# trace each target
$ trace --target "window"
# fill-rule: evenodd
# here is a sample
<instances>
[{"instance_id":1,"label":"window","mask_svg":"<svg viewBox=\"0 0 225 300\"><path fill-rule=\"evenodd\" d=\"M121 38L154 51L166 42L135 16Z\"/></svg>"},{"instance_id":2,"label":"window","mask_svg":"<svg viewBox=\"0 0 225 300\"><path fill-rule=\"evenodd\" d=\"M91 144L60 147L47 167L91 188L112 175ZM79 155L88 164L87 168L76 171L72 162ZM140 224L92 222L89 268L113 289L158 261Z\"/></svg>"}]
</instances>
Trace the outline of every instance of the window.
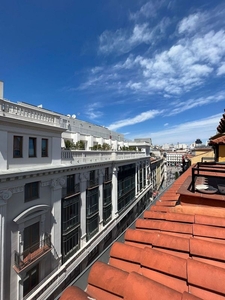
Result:
<instances>
[{"instance_id":1,"label":"window","mask_svg":"<svg viewBox=\"0 0 225 300\"><path fill-rule=\"evenodd\" d=\"M24 231L24 259L28 254L32 253L38 249L39 249L40 232L39 231L39 222L37 222L32 225L25 228Z\"/></svg>"},{"instance_id":2,"label":"window","mask_svg":"<svg viewBox=\"0 0 225 300\"><path fill-rule=\"evenodd\" d=\"M79 225L80 220L80 195L77 195L77 196L66 199L63 200L63 231L64 233L70 230L74 227L78 225Z\"/></svg>"},{"instance_id":3,"label":"window","mask_svg":"<svg viewBox=\"0 0 225 300\"><path fill-rule=\"evenodd\" d=\"M21 158L22 156L22 151L23 141L23 137L21 136L14 136L13 145L13 157L16 158Z\"/></svg>"},{"instance_id":4,"label":"window","mask_svg":"<svg viewBox=\"0 0 225 300\"><path fill-rule=\"evenodd\" d=\"M72 175L68 175L67 178L67 195L70 195L75 193L75 176L74 174Z\"/></svg>"},{"instance_id":5,"label":"window","mask_svg":"<svg viewBox=\"0 0 225 300\"><path fill-rule=\"evenodd\" d=\"M36 138L30 137L29 140L29 157L36 157Z\"/></svg>"},{"instance_id":6,"label":"window","mask_svg":"<svg viewBox=\"0 0 225 300\"><path fill-rule=\"evenodd\" d=\"M99 198L99 191L98 187L87 191L87 216L93 215L94 213L98 212L99 208L98 206Z\"/></svg>"},{"instance_id":7,"label":"window","mask_svg":"<svg viewBox=\"0 0 225 300\"><path fill-rule=\"evenodd\" d=\"M26 202L39 198L39 182L31 182L33 183L29 183L25 184L25 202Z\"/></svg>"},{"instance_id":8,"label":"window","mask_svg":"<svg viewBox=\"0 0 225 300\"><path fill-rule=\"evenodd\" d=\"M92 217L87 219L87 235L86 237L87 241L89 240L98 232L99 228L98 229L99 223L99 218L98 214L97 214Z\"/></svg>"},{"instance_id":9,"label":"window","mask_svg":"<svg viewBox=\"0 0 225 300\"><path fill-rule=\"evenodd\" d=\"M65 236L63 236L63 260L64 262L74 254L79 248L79 228L77 228Z\"/></svg>"},{"instance_id":10,"label":"window","mask_svg":"<svg viewBox=\"0 0 225 300\"><path fill-rule=\"evenodd\" d=\"M42 157L48 157L48 139L42 139Z\"/></svg>"},{"instance_id":11,"label":"window","mask_svg":"<svg viewBox=\"0 0 225 300\"><path fill-rule=\"evenodd\" d=\"M23 282L23 296L27 295L39 282L39 265L36 265L36 266L27 272L25 278Z\"/></svg>"}]
</instances>

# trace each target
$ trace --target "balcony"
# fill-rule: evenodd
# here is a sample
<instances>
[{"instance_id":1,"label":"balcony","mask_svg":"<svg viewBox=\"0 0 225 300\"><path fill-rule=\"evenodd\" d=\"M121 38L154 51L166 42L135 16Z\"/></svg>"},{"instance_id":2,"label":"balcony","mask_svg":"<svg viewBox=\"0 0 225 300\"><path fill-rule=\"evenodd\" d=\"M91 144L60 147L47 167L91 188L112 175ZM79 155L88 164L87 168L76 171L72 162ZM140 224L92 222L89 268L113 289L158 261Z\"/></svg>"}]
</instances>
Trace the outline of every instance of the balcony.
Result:
<instances>
[{"instance_id":1,"label":"balcony","mask_svg":"<svg viewBox=\"0 0 225 300\"><path fill-rule=\"evenodd\" d=\"M147 157L145 153L146 152L125 151L102 151L72 150L62 150L61 153L61 159L63 164L73 164L77 165L82 164L88 164L96 162L114 161L130 159L137 159Z\"/></svg>"},{"instance_id":2,"label":"balcony","mask_svg":"<svg viewBox=\"0 0 225 300\"><path fill-rule=\"evenodd\" d=\"M24 269L31 264L36 261L44 255L51 251L52 247L51 240L51 236L47 234L45 234L45 238L40 240L40 242L33 245L29 248L24 251L25 252L19 253L16 250L15 253L15 257L14 268L17 273L19 273Z\"/></svg>"},{"instance_id":3,"label":"balcony","mask_svg":"<svg viewBox=\"0 0 225 300\"><path fill-rule=\"evenodd\" d=\"M184 174L188 174L185 181L179 189L178 192L180 195L179 199L180 203L184 206L191 205L208 207L211 206L218 209L218 208L225 207L225 191L223 191L225 179L225 164L216 162L212 163L213 162L199 162L194 166L189 168Z\"/></svg>"},{"instance_id":4,"label":"balcony","mask_svg":"<svg viewBox=\"0 0 225 300\"><path fill-rule=\"evenodd\" d=\"M0 99L0 115L4 115L6 117L22 120L28 121L36 123L48 125L57 127L66 128L67 125L63 124L58 114L50 111L43 110L42 108L25 103L20 102L16 103L11 102L11 101Z\"/></svg>"}]
</instances>

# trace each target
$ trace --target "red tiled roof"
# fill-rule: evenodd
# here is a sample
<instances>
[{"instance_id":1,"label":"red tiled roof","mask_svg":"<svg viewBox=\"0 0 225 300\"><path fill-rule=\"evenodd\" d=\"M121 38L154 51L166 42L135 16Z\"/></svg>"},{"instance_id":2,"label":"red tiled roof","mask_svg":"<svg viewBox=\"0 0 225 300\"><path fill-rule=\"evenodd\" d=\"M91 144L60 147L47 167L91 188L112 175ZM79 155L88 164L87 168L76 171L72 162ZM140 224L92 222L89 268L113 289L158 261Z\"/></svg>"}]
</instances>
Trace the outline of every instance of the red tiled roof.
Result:
<instances>
[{"instance_id":1,"label":"red tiled roof","mask_svg":"<svg viewBox=\"0 0 225 300\"><path fill-rule=\"evenodd\" d=\"M108 265L97 261L92 267L88 279L87 288L85 292L75 289L67 289L61 296L60 300L84 300L85 295L97 300L107 299L112 300L120 299L139 300L147 299L156 300L172 299L195 300L199 299L212 300L225 300L225 196L218 193L214 194L205 194L190 190L191 177L191 168L179 177L173 185L149 210L144 212L143 219L138 219L135 224L135 229L127 229L124 238L124 243L115 242L112 246ZM197 178L198 182L207 179L208 166L204 172L205 177ZM72 298L66 298L69 290ZM225 176L219 172L214 175Z\"/></svg>"},{"instance_id":2,"label":"red tiled roof","mask_svg":"<svg viewBox=\"0 0 225 300\"><path fill-rule=\"evenodd\" d=\"M225 135L220 136L215 138L210 139L209 144L210 145L221 144L225 144Z\"/></svg>"}]
</instances>

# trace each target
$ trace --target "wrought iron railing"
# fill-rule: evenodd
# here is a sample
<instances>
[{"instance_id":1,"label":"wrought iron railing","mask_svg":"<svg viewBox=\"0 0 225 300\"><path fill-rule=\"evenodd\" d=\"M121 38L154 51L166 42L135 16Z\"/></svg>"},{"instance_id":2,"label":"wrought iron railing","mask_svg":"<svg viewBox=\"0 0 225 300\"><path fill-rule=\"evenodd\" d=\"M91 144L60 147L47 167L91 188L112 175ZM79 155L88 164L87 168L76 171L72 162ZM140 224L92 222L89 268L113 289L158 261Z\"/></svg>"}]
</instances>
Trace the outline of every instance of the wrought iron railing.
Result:
<instances>
[{"instance_id":1,"label":"wrought iron railing","mask_svg":"<svg viewBox=\"0 0 225 300\"><path fill-rule=\"evenodd\" d=\"M46 252L51 249L51 237L49 234L45 234L45 238L40 240L39 242L34 244L30 247L26 249L21 253L18 253L16 250L15 253L15 267L20 271Z\"/></svg>"},{"instance_id":2,"label":"wrought iron railing","mask_svg":"<svg viewBox=\"0 0 225 300\"><path fill-rule=\"evenodd\" d=\"M192 192L195 192L195 182L197 177L216 177L221 178L219 177L224 177L224 175L221 175L225 173L225 165L224 163L212 162L198 162L192 169L192 175L191 188ZM207 171L207 176L206 174Z\"/></svg>"}]
</instances>

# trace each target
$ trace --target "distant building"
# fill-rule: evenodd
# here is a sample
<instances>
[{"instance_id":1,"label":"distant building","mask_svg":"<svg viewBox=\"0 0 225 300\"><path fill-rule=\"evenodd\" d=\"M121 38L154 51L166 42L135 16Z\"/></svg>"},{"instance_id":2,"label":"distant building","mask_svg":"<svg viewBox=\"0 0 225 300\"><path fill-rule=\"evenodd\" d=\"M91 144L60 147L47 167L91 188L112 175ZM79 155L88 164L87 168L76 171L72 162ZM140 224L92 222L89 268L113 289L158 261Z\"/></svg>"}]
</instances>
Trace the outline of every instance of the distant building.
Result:
<instances>
[{"instance_id":1,"label":"distant building","mask_svg":"<svg viewBox=\"0 0 225 300\"><path fill-rule=\"evenodd\" d=\"M154 179L154 188L158 187L163 179L163 171L164 165L157 164L159 170L156 175L151 175L150 151L150 140L146 141L135 140L132 145L137 145L138 151L117 151L118 148L128 144L122 135L102 127L67 116L25 103L15 103L3 99L3 83L0 82L0 211L0 300L43 299L54 298L92 262L106 246L110 244L143 210L152 201L153 183ZM68 139L73 143L83 141L85 145L85 150L77 150L65 149L65 143ZM105 142L110 145L111 150L90 150L96 143L102 146Z\"/></svg>"}]
</instances>

